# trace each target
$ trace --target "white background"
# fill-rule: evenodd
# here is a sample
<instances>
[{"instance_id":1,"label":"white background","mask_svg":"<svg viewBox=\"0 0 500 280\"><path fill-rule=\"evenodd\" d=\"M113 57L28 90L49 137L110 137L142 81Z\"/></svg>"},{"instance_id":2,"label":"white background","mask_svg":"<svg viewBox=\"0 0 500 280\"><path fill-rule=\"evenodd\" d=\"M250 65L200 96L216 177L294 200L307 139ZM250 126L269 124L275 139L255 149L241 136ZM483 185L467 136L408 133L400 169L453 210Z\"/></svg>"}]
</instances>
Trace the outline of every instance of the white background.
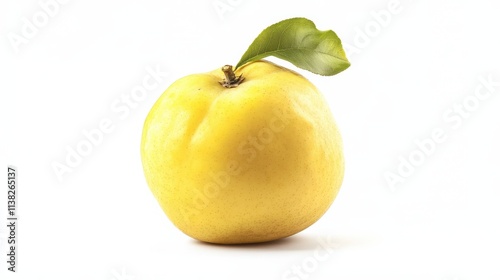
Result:
<instances>
[{"instance_id":1,"label":"white background","mask_svg":"<svg viewBox=\"0 0 500 280\"><path fill-rule=\"evenodd\" d=\"M108 280L205 279L436 279L444 280L500 279L500 160L500 86L493 87L492 94L480 101L473 95L477 87L485 95L480 78L500 81L499 2L494 0L464 1L402 0L391 5L389 0L366 1L162 1L158 0L128 1L71 0L61 5L46 22L16 47L11 41L12 36L21 36L25 17L31 22L44 11L38 1L0 1L0 154L2 170L10 163L19 168L18 235L18 274L6 272L6 172L2 171L0 249L0 279L104 279ZM153 103L170 83L185 75L212 70L236 62L259 32L270 24L295 16L308 17L321 29L333 29L345 43L352 66L338 76L322 77L301 70L326 96L344 138L346 165L345 181L335 203L316 224L293 237L274 243L243 246L213 246L194 241L177 230L164 215L147 187L142 171L139 148L142 124ZM104 119L109 119L114 129L59 181L52 166L56 162L64 164L68 147L74 149L85 137L82 131L96 129ZM169 73L126 114L112 109L114 103L117 107L148 74L147 67ZM420 162L411 175L398 173L401 161L419 153L415 141L430 138L436 128L446 137ZM459 124L453 107L464 102L470 110ZM407 176L391 188L385 177L386 172ZM374 19L383 9L390 17L378 22ZM292 274L293 267L300 269L303 274ZM452 121L444 119L443 114L456 117ZM332 248L320 247L327 240ZM229 9L217 11L214 4Z\"/></svg>"}]
</instances>

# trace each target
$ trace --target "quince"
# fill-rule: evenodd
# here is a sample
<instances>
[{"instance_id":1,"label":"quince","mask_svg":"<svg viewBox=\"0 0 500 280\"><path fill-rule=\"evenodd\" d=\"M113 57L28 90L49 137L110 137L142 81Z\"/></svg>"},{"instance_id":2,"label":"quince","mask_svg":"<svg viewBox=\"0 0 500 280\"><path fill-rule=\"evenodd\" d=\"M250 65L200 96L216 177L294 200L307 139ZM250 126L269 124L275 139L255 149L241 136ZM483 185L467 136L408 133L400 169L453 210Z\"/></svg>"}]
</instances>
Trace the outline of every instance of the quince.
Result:
<instances>
[{"instance_id":1,"label":"quince","mask_svg":"<svg viewBox=\"0 0 500 280\"><path fill-rule=\"evenodd\" d=\"M315 222L326 212L338 193L344 175L344 162L341 137L325 99L315 86L300 74L267 61L260 60L246 64L235 71L226 68L223 72L219 69L207 73L190 75L176 81L164 92L151 109L144 124L141 146L141 154L144 171L149 187L165 213L175 226L191 237L205 242L225 244L265 242L290 236L305 229Z\"/></svg>"}]
</instances>

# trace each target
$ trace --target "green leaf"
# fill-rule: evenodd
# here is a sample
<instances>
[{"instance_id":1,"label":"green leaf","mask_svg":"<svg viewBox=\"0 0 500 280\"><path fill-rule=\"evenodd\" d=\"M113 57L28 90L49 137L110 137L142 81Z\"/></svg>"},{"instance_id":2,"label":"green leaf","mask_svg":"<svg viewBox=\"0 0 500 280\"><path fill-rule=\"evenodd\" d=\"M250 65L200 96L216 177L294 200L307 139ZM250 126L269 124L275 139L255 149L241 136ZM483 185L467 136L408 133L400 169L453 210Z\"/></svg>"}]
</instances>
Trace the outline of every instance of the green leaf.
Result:
<instances>
[{"instance_id":1,"label":"green leaf","mask_svg":"<svg viewBox=\"0 0 500 280\"><path fill-rule=\"evenodd\" d=\"M237 64L235 69L247 63L261 59L270 56L274 56L286 60L298 67L321 75L334 75L348 68L350 64L342 47L341 41L335 33L331 30L325 31L318 30L313 22L305 18L291 18L274 24L263 30L253 42Z\"/></svg>"}]
</instances>

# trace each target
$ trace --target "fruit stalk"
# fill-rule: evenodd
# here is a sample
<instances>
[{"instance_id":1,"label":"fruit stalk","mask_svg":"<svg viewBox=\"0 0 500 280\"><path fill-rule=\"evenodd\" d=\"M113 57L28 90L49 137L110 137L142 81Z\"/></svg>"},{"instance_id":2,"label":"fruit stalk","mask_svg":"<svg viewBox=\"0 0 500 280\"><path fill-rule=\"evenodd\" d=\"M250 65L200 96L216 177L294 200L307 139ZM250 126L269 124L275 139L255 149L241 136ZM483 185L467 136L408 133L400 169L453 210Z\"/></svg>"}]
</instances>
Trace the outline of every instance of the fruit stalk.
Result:
<instances>
[{"instance_id":1,"label":"fruit stalk","mask_svg":"<svg viewBox=\"0 0 500 280\"><path fill-rule=\"evenodd\" d=\"M231 65L227 65L223 66L221 70L222 70L225 76L225 79L220 82L221 85L227 88L233 88L238 86L244 79L242 75L238 76L236 76Z\"/></svg>"}]
</instances>

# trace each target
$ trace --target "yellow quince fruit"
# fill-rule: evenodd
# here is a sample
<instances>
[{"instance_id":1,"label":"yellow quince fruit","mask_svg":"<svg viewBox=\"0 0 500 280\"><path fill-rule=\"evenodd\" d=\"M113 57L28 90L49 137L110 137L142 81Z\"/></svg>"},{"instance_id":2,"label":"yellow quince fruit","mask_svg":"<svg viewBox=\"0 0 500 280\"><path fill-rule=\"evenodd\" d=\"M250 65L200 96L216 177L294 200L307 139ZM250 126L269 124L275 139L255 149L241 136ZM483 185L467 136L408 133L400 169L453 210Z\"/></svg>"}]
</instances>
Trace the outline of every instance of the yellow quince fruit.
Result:
<instances>
[{"instance_id":1,"label":"yellow quince fruit","mask_svg":"<svg viewBox=\"0 0 500 280\"><path fill-rule=\"evenodd\" d=\"M325 99L314 85L298 73L264 60L244 64L234 72L228 67L223 72L219 69L203 74L190 75L176 81L164 92L151 109L144 124L141 145L141 154L144 171L149 187L165 213L177 228L191 237L205 242L227 244L264 242L283 238L299 232L316 222L327 210L337 195L343 179L344 165L341 137Z\"/></svg>"}]
</instances>

